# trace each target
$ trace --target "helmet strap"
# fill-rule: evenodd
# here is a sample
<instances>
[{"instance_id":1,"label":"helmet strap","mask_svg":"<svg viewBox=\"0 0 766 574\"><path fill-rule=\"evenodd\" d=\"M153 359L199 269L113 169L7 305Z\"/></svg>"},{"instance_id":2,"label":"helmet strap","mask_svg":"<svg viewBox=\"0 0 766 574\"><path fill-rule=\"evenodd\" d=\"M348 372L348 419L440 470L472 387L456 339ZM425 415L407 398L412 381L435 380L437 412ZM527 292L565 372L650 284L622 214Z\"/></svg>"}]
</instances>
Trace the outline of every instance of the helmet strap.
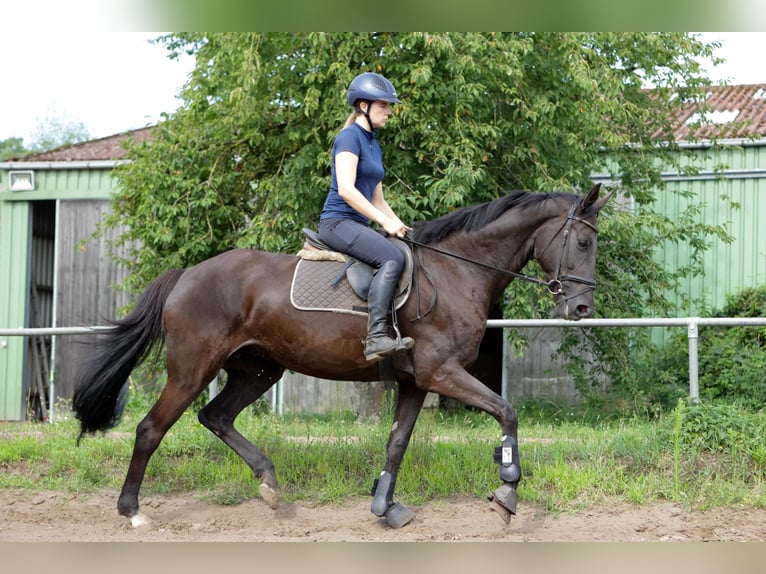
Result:
<instances>
[{"instance_id":1,"label":"helmet strap","mask_svg":"<svg viewBox=\"0 0 766 574\"><path fill-rule=\"evenodd\" d=\"M367 107L366 110L362 112L367 121L368 124L371 132L375 133L376 129L374 128L369 114L372 103L371 101L365 100L363 100L367 103ZM360 108L361 110L361 105Z\"/></svg>"}]
</instances>

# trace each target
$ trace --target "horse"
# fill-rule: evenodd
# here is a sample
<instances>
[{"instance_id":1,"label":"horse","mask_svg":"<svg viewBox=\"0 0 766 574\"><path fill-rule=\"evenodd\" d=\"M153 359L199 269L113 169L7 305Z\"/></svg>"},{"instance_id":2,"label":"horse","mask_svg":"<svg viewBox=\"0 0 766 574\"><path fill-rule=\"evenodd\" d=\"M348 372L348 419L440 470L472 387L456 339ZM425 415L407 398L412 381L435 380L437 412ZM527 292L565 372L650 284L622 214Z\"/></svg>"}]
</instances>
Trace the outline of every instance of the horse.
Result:
<instances>
[{"instance_id":1,"label":"horse","mask_svg":"<svg viewBox=\"0 0 766 574\"><path fill-rule=\"evenodd\" d=\"M112 323L76 380L72 409L81 426L78 441L86 435L113 428L120 420L128 376L156 345L165 342L167 381L155 404L136 427L134 448L116 507L136 528L149 520L139 510L138 495L149 459L171 427L222 369L228 376L221 392L197 412L199 421L239 455L260 482L259 495L273 510L279 506L280 489L273 461L234 428L234 419L278 381L286 369L321 378L342 381L380 381L380 363L369 363L362 354L367 318L351 314L298 310L289 301L290 283L299 260L296 255L234 248L186 269L168 269L144 290L129 315ZM597 239L597 216L612 194L599 198L600 184L586 193L513 191L486 203L461 208L436 219L415 223L409 239L418 263L412 273L416 290L396 313L401 334L414 338L415 346L385 359L396 383L395 407L382 472L374 481L371 511L391 527L399 528L414 518L414 512L394 499L396 478L427 392L438 393L490 414L500 424L501 445L494 450L502 484L487 498L506 524L516 512L521 471L517 435L518 421L513 406L467 371L476 359L490 310L513 279L521 278L545 285L554 299L554 316L575 320L592 316ZM537 260L544 274L544 280L519 273L529 260Z\"/></svg>"}]
</instances>

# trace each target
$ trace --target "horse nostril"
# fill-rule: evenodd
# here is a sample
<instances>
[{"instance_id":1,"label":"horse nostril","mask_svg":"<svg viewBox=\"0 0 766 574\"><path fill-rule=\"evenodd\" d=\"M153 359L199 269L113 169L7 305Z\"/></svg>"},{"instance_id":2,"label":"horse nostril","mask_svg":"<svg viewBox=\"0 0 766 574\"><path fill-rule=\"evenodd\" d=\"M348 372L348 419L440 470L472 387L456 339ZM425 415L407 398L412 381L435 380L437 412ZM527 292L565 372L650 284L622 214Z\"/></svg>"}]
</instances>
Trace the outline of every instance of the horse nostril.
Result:
<instances>
[{"instance_id":1,"label":"horse nostril","mask_svg":"<svg viewBox=\"0 0 766 574\"><path fill-rule=\"evenodd\" d=\"M577 315L581 317L589 317L592 313L590 307L586 305L578 305L576 308Z\"/></svg>"}]
</instances>

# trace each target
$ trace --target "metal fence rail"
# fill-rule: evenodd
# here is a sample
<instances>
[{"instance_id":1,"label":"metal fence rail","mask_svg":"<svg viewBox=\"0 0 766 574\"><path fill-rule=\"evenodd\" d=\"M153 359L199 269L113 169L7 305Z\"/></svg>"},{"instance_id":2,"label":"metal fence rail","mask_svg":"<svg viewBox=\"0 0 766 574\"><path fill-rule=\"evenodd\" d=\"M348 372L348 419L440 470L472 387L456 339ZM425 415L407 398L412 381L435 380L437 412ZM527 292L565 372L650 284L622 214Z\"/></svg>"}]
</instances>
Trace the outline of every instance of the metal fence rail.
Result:
<instances>
[{"instance_id":1,"label":"metal fence rail","mask_svg":"<svg viewBox=\"0 0 766 574\"><path fill-rule=\"evenodd\" d=\"M685 318L617 318L583 319L579 321L569 321L561 319L521 320L499 320L491 319L487 321L488 328L523 328L546 327L575 327L579 328L598 327L604 328L611 327L662 327L687 326L689 365L689 394L692 401L699 401L698 341L699 326L766 326L766 318L710 318L688 317ZM505 369L503 375L503 396L506 397L507 382Z\"/></svg>"},{"instance_id":2,"label":"metal fence rail","mask_svg":"<svg viewBox=\"0 0 766 574\"><path fill-rule=\"evenodd\" d=\"M766 318L711 318L687 317L685 318L613 318L583 319L579 321L569 321L561 319L507 319L491 319L487 321L487 328L614 328L637 327L668 327L683 326L687 327L689 365L689 394L692 401L699 401L698 342L699 326L766 326ZM112 327L106 326L87 327L27 328L0 328L0 336L30 336L87 335L109 331ZM502 396L507 399L507 373L504 367L502 375ZM507 365L507 344L504 348L503 364ZM53 400L53 383L51 379L51 413ZM0 341L0 351L5 346L3 341Z\"/></svg>"}]
</instances>

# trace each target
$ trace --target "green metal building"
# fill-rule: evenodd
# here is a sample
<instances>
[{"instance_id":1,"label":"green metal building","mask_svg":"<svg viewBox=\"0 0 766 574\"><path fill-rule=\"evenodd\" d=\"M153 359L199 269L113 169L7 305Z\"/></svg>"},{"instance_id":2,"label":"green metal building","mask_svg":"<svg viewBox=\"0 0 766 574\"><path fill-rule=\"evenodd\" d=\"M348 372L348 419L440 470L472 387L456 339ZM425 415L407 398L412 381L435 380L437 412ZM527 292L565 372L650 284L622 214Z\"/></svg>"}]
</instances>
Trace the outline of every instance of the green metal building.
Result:
<instances>
[{"instance_id":1,"label":"green metal building","mask_svg":"<svg viewBox=\"0 0 766 574\"><path fill-rule=\"evenodd\" d=\"M754 287L766 282L766 212L766 139L760 139L766 135L766 84L709 87L706 102L710 108L704 118L697 111L699 105L691 104L678 119L675 139L689 156L685 164L693 167L692 174L683 174L676 170L665 170L662 175L668 192L658 193L655 209L673 218L682 213L690 202L703 205L697 221L714 225L725 224L733 242L714 241L704 258L705 276L686 280L686 293L694 298L702 296L708 308L720 308L725 302L726 296L746 287ZM668 268L677 268L687 263L691 250L685 245L666 247L660 254ZM618 184L607 174L594 174L593 181ZM697 316L702 310L695 307L682 310L684 316ZM690 200L673 191L689 191L693 194Z\"/></svg>"},{"instance_id":2,"label":"green metal building","mask_svg":"<svg viewBox=\"0 0 766 574\"><path fill-rule=\"evenodd\" d=\"M149 136L149 129L143 129L0 163L0 328L92 326L102 324L105 318L114 316L116 309L127 303L127 298L114 290L114 286L122 281L124 274L112 261L107 252L109 235L97 241L89 239L109 205L109 199L115 184L110 172L127 155L123 144L128 137L139 142ZM46 418L50 410L50 401L62 397L71 397L78 360L82 355L84 341L91 336L43 337L0 336L0 420L23 420L27 418Z\"/></svg>"}]
</instances>

